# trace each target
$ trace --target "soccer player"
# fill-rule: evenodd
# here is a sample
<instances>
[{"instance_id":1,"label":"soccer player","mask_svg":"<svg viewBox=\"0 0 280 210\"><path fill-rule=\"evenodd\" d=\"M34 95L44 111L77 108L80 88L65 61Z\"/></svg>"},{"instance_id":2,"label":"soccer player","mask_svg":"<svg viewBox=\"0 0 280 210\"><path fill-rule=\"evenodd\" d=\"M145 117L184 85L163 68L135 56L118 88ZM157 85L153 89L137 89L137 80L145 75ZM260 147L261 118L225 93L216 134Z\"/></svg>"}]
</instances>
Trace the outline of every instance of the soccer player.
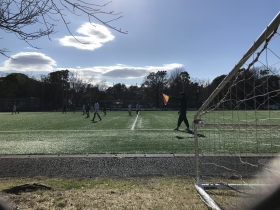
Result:
<instances>
[{"instance_id":1,"label":"soccer player","mask_svg":"<svg viewBox=\"0 0 280 210\"><path fill-rule=\"evenodd\" d=\"M83 114L83 116L86 112L85 107L86 109L85 104L83 104L82 108Z\"/></svg>"},{"instance_id":2,"label":"soccer player","mask_svg":"<svg viewBox=\"0 0 280 210\"><path fill-rule=\"evenodd\" d=\"M63 113L67 114L66 113L66 103L64 103L63 106Z\"/></svg>"},{"instance_id":3,"label":"soccer player","mask_svg":"<svg viewBox=\"0 0 280 210\"><path fill-rule=\"evenodd\" d=\"M75 114L75 103L73 103L72 106L73 111Z\"/></svg>"},{"instance_id":4,"label":"soccer player","mask_svg":"<svg viewBox=\"0 0 280 210\"><path fill-rule=\"evenodd\" d=\"M179 128L182 122L184 121L185 125L186 125L186 129L189 133L190 129L189 131L189 123L186 116L187 108L187 101L185 97L185 93L183 92L181 92L180 95L180 97L175 97L173 96L171 97L179 101L180 101L180 109L178 113L179 115L177 125L178 126L173 129L175 130L179 130Z\"/></svg>"},{"instance_id":5,"label":"soccer player","mask_svg":"<svg viewBox=\"0 0 280 210\"><path fill-rule=\"evenodd\" d=\"M19 103L16 108L16 109L19 115L19 110L20 108Z\"/></svg>"},{"instance_id":6,"label":"soccer player","mask_svg":"<svg viewBox=\"0 0 280 210\"><path fill-rule=\"evenodd\" d=\"M138 114L140 110L140 106L137 102L136 107L136 114Z\"/></svg>"},{"instance_id":7,"label":"soccer player","mask_svg":"<svg viewBox=\"0 0 280 210\"><path fill-rule=\"evenodd\" d=\"M16 115L16 105L14 103L12 114L15 113Z\"/></svg>"},{"instance_id":8,"label":"soccer player","mask_svg":"<svg viewBox=\"0 0 280 210\"><path fill-rule=\"evenodd\" d=\"M132 105L131 102L128 106L128 111L130 117L131 115L131 111Z\"/></svg>"},{"instance_id":9,"label":"soccer player","mask_svg":"<svg viewBox=\"0 0 280 210\"><path fill-rule=\"evenodd\" d=\"M86 110L87 118L91 116L89 114L90 108L89 102L86 107Z\"/></svg>"},{"instance_id":10,"label":"soccer player","mask_svg":"<svg viewBox=\"0 0 280 210\"><path fill-rule=\"evenodd\" d=\"M106 103L104 103L104 105L103 109L104 115L106 115L106 111L107 107L106 108Z\"/></svg>"},{"instance_id":11,"label":"soccer player","mask_svg":"<svg viewBox=\"0 0 280 210\"><path fill-rule=\"evenodd\" d=\"M92 120L90 120L94 122L95 116L97 115L98 116L100 121L102 120L98 112L99 110L99 104L97 99L95 100L94 109L94 115Z\"/></svg>"}]
</instances>

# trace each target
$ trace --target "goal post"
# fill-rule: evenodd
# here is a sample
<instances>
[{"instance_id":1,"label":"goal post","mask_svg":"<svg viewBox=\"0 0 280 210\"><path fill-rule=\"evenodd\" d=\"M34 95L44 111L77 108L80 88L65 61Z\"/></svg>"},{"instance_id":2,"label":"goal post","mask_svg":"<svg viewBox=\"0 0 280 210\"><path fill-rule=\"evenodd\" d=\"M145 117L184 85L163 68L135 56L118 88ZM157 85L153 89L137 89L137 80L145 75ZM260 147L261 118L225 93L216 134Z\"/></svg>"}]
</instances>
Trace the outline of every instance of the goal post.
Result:
<instances>
[{"instance_id":1,"label":"goal post","mask_svg":"<svg viewBox=\"0 0 280 210\"><path fill-rule=\"evenodd\" d=\"M234 190L235 193L246 194L242 191L248 190L254 195L250 198L255 198L261 190L259 189L269 188L271 179L259 174L268 171L271 176L280 172L271 161L277 156L280 151L280 42L280 36L277 30L280 23L280 14L279 12L267 27L240 60L215 89L195 114L193 123L194 133L196 176L196 189L202 197L206 197L212 209L219 209L219 205L215 206L215 199L213 199L205 192L211 190ZM232 199L235 204L244 201ZM233 207L233 204L228 203L224 205ZM223 199L218 199L220 203L224 203ZM219 192L214 195L223 194Z\"/></svg>"}]
</instances>

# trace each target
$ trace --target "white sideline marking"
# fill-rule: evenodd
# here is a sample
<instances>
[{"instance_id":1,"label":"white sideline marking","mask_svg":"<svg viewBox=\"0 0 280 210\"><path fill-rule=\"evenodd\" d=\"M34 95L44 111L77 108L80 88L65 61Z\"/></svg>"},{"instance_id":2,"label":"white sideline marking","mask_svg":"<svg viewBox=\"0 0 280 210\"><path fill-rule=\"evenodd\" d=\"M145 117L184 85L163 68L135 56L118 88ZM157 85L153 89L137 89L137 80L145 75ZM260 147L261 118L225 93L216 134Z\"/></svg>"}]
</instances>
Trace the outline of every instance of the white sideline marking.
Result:
<instances>
[{"instance_id":1,"label":"white sideline marking","mask_svg":"<svg viewBox=\"0 0 280 210\"><path fill-rule=\"evenodd\" d=\"M140 111L139 111L132 126L131 129L132 130L134 130L136 122L137 122L138 116Z\"/></svg>"},{"instance_id":2,"label":"white sideline marking","mask_svg":"<svg viewBox=\"0 0 280 210\"><path fill-rule=\"evenodd\" d=\"M13 133L28 132L98 132L102 131L103 132L104 130L19 130L21 131L17 130L12 130L8 131L0 131L0 133ZM128 129L113 129L111 130L109 131L119 131L130 130ZM108 131L110 130L105 130L107 131Z\"/></svg>"},{"instance_id":3,"label":"white sideline marking","mask_svg":"<svg viewBox=\"0 0 280 210\"><path fill-rule=\"evenodd\" d=\"M5 130L1 131L0 129L0 133L10 133L15 132L13 133L26 132L85 132L83 131L88 132L107 131L119 131L132 130L132 128L130 129L115 129L101 130L103 129L97 130L57 130L53 129L45 130ZM150 128L152 129L146 128L137 129L137 130L142 131L173 131L173 128L167 129L162 129ZM199 131L211 131L214 129L199 129ZM232 131L232 129L223 129L223 131ZM248 137L246 138L252 139L256 138L254 137ZM185 131L183 128L181 129L178 130L180 131ZM137 118L136 117L134 124L136 124L136 122ZM249 140L248 142L250 142Z\"/></svg>"}]
</instances>

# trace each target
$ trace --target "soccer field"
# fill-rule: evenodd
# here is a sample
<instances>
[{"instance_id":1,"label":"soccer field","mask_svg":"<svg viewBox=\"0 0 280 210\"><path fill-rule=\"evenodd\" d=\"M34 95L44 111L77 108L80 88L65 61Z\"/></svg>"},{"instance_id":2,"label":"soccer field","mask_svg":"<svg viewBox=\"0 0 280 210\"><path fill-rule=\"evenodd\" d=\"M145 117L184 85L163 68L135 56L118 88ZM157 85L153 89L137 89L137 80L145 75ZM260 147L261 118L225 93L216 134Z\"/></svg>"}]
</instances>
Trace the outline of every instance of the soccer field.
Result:
<instances>
[{"instance_id":1,"label":"soccer field","mask_svg":"<svg viewBox=\"0 0 280 210\"><path fill-rule=\"evenodd\" d=\"M106 116L101 113L102 121L97 118L92 123L93 112L88 119L81 111L76 113L70 112L63 114L60 112L23 112L19 114L4 113L0 113L0 138L1 143L0 154L55 154L53 155L62 154L194 154L194 136L192 132L186 132L184 123L182 123L179 131L172 131L177 123L178 115L176 111L143 111L137 116L135 112L130 117L126 111L108 111ZM256 128L231 128L225 127L224 129L208 126L203 126L198 128L199 143L200 151L210 154L254 153L252 154L265 153L278 153L280 150L280 145L279 126L270 129ZM188 111L187 116L192 130L192 122L195 111ZM259 115L266 114L260 111ZM278 124L277 119L274 124ZM232 113L228 112L229 117Z\"/></svg>"},{"instance_id":2,"label":"soccer field","mask_svg":"<svg viewBox=\"0 0 280 210\"><path fill-rule=\"evenodd\" d=\"M94 122L92 122L93 112L88 119L81 111L74 113L68 111L66 115L61 112L22 112L18 114L4 113L0 113L0 135L1 143L0 154L99 154L166 154L173 153L194 154L194 141L193 134L185 132L185 125L181 124L180 131L172 131L176 125L178 116L176 111L141 111L138 117L134 111L131 117L126 111L108 111L105 117L101 111L102 122L96 117ZM187 116L191 125L194 113L190 111Z\"/></svg>"},{"instance_id":3,"label":"soccer field","mask_svg":"<svg viewBox=\"0 0 280 210\"><path fill-rule=\"evenodd\" d=\"M205 152L209 154L244 154L248 153L257 154L268 154L279 153L280 149L280 112L277 110L262 110L258 111L250 110L228 110L224 111L215 111L207 113L202 118L202 126L199 126L198 131L203 133L205 136L204 140L200 138L199 145L200 152Z\"/></svg>"}]
</instances>

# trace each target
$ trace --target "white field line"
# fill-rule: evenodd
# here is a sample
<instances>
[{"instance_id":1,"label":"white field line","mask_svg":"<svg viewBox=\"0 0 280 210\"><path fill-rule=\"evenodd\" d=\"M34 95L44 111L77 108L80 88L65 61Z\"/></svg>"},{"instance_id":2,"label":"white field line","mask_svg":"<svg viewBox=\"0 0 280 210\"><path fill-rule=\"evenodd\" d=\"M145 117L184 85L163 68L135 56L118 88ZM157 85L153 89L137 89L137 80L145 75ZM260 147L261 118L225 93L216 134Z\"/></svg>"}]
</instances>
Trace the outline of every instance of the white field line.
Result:
<instances>
[{"instance_id":1,"label":"white field line","mask_svg":"<svg viewBox=\"0 0 280 210\"><path fill-rule=\"evenodd\" d=\"M29 133L36 132L96 132L113 131L117 132L122 131L128 131L133 129L113 129L111 130L22 130L20 131L16 130L4 131L0 131L0 133L24 133L31 132ZM137 131L173 131L173 129L137 129ZM182 131L184 131L183 129ZM176 130L175 132L177 132Z\"/></svg>"},{"instance_id":2,"label":"white field line","mask_svg":"<svg viewBox=\"0 0 280 210\"><path fill-rule=\"evenodd\" d=\"M138 113L133 124L131 128L131 130L134 130L136 123L138 118L139 112Z\"/></svg>"},{"instance_id":3,"label":"white field line","mask_svg":"<svg viewBox=\"0 0 280 210\"><path fill-rule=\"evenodd\" d=\"M137 120L137 116L136 118L131 128L132 129L116 129L92 130L57 130L53 129L43 130L10 130L0 131L0 133L16 133L39 132L93 132L116 131L123 131L134 130ZM164 129L160 128L141 128L136 130L141 131L173 131L173 128L168 128ZM212 129L200 129L200 131L212 131ZM185 129L179 129L179 131L185 131ZM232 130L230 129L229 129L230 131ZM175 132L177 132L176 130Z\"/></svg>"},{"instance_id":4,"label":"white field line","mask_svg":"<svg viewBox=\"0 0 280 210\"><path fill-rule=\"evenodd\" d=\"M116 132L121 131L135 130L135 126L137 121L137 116L136 118L131 128L132 129L108 129L90 130L58 130L54 129L42 130L7 130L1 131L0 129L0 133L18 133L23 132L21 133L28 132L93 132L116 131ZM165 129L142 128L140 129L136 129L139 131L173 131L173 128ZM199 132L204 131L213 131L213 129L199 129ZM223 131L232 131L232 129L223 129ZM181 128L183 129L179 129L179 131L186 131L184 130L186 129ZM247 139L250 139L250 137L247 137ZM178 131L174 131L174 132L178 132ZM254 138L256 137L251 137Z\"/></svg>"},{"instance_id":5,"label":"white field line","mask_svg":"<svg viewBox=\"0 0 280 210\"><path fill-rule=\"evenodd\" d=\"M0 131L0 133L17 133L24 132L22 133L27 132L104 132L105 130L58 130L53 129L51 130L19 130L21 131L17 130L4 131ZM128 129L111 129L113 130L109 130L112 131L121 131L130 130ZM109 131L108 129L105 131Z\"/></svg>"}]
</instances>

